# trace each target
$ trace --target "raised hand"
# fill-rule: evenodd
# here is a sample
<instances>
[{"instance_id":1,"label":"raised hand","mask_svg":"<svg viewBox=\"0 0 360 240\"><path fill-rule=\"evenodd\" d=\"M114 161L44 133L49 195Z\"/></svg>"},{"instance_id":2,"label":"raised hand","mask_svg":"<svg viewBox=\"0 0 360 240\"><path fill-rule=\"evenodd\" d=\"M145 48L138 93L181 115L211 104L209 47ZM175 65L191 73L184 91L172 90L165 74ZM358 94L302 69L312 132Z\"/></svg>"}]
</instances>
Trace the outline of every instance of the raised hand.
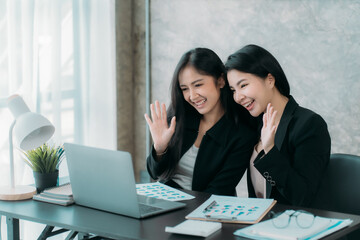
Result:
<instances>
[{"instance_id":1,"label":"raised hand","mask_svg":"<svg viewBox=\"0 0 360 240\"><path fill-rule=\"evenodd\" d=\"M171 120L169 128L168 124L167 119L166 107L164 103L161 104L161 108L159 102L155 100L155 104L150 104L151 118L146 114L144 115L146 121L149 126L152 137L154 143L154 147L157 154L162 154L166 150L171 139L175 131L175 124L176 126L175 115Z\"/></svg>"},{"instance_id":2,"label":"raised hand","mask_svg":"<svg viewBox=\"0 0 360 240\"><path fill-rule=\"evenodd\" d=\"M274 111L274 109L271 105L271 103L267 104L267 109L263 116L263 126L261 132L261 139L263 150L264 148L265 153L268 153L273 147L275 143L274 142L277 126L275 122L277 111Z\"/></svg>"}]
</instances>

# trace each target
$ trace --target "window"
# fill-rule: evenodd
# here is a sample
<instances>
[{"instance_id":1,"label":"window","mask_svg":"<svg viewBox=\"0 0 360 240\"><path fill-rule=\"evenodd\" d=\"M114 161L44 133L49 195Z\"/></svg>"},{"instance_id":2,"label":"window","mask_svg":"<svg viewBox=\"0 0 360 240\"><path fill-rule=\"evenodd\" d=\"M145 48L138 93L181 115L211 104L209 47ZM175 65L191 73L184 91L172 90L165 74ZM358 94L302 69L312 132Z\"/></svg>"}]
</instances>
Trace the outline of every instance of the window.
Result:
<instances>
[{"instance_id":1,"label":"window","mask_svg":"<svg viewBox=\"0 0 360 240\"><path fill-rule=\"evenodd\" d=\"M54 1L41 0L27 1L8 1L0 1L0 120L0 185L9 185L9 173L8 133L10 126L14 119L7 107L7 97L13 94L20 94L28 105L31 111L38 112L47 117L55 126L55 133L51 141L55 144L70 142L112 149L116 149L116 115L115 70L115 43L114 0L82 0L74 1L70 0ZM30 184L34 182L31 171L20 158L19 151L15 150L15 176L17 184ZM60 167L60 176L67 175L66 161Z\"/></svg>"}]
</instances>

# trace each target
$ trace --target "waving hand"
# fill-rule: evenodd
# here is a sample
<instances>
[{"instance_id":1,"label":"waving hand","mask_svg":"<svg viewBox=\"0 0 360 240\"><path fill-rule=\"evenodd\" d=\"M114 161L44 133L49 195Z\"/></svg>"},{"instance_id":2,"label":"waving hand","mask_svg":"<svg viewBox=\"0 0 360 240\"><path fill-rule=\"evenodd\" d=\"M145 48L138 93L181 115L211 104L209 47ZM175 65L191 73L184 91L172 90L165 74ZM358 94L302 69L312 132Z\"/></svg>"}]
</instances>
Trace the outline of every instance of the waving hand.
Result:
<instances>
[{"instance_id":1,"label":"waving hand","mask_svg":"<svg viewBox=\"0 0 360 240\"><path fill-rule=\"evenodd\" d=\"M161 108L159 102L155 100L155 104L150 104L151 118L145 113L145 120L149 126L152 137L154 144L155 149L157 154L161 154L166 150L171 139L175 131L175 124L176 126L175 116L171 119L170 126L168 126L167 118L166 107L164 103L161 104Z\"/></svg>"},{"instance_id":2,"label":"waving hand","mask_svg":"<svg viewBox=\"0 0 360 240\"><path fill-rule=\"evenodd\" d=\"M267 110L265 114L264 112L263 119L263 126L261 132L261 138L262 146L265 152L266 153L270 151L274 145L275 134L276 132L277 127L275 121L276 116L278 111L274 111L274 110L270 103L269 103L267 107Z\"/></svg>"}]
</instances>

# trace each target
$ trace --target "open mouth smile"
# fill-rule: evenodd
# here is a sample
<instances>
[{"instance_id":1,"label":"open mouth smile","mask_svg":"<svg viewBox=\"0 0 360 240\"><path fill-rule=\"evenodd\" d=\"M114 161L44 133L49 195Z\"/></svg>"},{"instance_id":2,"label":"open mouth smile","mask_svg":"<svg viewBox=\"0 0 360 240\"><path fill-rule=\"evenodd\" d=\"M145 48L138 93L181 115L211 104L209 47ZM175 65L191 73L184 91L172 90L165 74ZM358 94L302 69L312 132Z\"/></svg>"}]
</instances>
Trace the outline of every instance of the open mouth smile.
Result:
<instances>
[{"instance_id":1,"label":"open mouth smile","mask_svg":"<svg viewBox=\"0 0 360 240\"><path fill-rule=\"evenodd\" d=\"M242 105L244 107L249 111L253 108L254 104L254 101L256 100L252 100L252 101Z\"/></svg>"},{"instance_id":2,"label":"open mouth smile","mask_svg":"<svg viewBox=\"0 0 360 240\"><path fill-rule=\"evenodd\" d=\"M197 107L198 107L204 104L207 100L208 99L204 99L202 100L197 102L193 102L193 104Z\"/></svg>"}]
</instances>

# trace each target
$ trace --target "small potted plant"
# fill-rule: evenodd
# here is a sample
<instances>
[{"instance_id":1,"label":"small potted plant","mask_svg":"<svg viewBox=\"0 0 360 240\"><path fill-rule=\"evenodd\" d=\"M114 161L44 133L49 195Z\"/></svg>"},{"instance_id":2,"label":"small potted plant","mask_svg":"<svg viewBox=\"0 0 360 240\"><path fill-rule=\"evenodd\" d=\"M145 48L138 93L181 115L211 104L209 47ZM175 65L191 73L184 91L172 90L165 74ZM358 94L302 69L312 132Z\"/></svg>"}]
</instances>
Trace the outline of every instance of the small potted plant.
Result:
<instances>
[{"instance_id":1,"label":"small potted plant","mask_svg":"<svg viewBox=\"0 0 360 240\"><path fill-rule=\"evenodd\" d=\"M59 166L63 159L64 155L64 148L61 146L53 147L55 146L50 146L46 143L41 146L35 149L23 152L25 161L28 166L30 166L33 171L34 176L35 180L35 185L38 192L42 191L46 188L52 187L57 185L58 178L59 172Z\"/></svg>"}]
</instances>

